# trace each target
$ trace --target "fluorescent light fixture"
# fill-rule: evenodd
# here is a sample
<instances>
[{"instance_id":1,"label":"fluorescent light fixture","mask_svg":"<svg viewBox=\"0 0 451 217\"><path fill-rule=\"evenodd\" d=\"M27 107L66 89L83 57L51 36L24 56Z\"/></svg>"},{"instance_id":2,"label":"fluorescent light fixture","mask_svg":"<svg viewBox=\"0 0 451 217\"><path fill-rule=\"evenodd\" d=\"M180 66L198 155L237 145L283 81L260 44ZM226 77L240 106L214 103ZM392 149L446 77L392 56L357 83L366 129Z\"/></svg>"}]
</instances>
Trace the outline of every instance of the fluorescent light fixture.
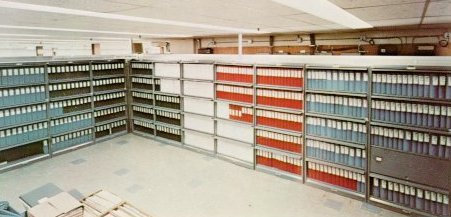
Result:
<instances>
[{"instance_id":1,"label":"fluorescent light fixture","mask_svg":"<svg viewBox=\"0 0 451 217\"><path fill-rule=\"evenodd\" d=\"M293 8L329 21L354 29L372 28L373 26L358 18L350 13L327 0L271 0L274 2Z\"/></svg>"},{"instance_id":2,"label":"fluorescent light fixture","mask_svg":"<svg viewBox=\"0 0 451 217\"><path fill-rule=\"evenodd\" d=\"M83 16L100 18L109 19L129 21L138 22L168 25L197 28L222 31L236 33L264 33L254 29L235 28L231 27L217 26L205 24L186 22L158 19L142 17L130 16L117 14L97 12L91 11L72 9L65 8L32 4L20 3L0 0L0 7L5 8L33 11L53 13L71 15Z\"/></svg>"},{"instance_id":3,"label":"fluorescent light fixture","mask_svg":"<svg viewBox=\"0 0 451 217\"><path fill-rule=\"evenodd\" d=\"M140 36L158 37L162 38L166 37L173 38L180 38L193 37L188 35L174 34L159 34L141 33L127 32L105 31L98 30L76 29L60 28L46 27L26 26L4 25L0 25L0 28L11 29L17 29L38 30L53 31L72 32L93 33L109 34L126 35L133 35L137 36L142 35Z\"/></svg>"}]
</instances>

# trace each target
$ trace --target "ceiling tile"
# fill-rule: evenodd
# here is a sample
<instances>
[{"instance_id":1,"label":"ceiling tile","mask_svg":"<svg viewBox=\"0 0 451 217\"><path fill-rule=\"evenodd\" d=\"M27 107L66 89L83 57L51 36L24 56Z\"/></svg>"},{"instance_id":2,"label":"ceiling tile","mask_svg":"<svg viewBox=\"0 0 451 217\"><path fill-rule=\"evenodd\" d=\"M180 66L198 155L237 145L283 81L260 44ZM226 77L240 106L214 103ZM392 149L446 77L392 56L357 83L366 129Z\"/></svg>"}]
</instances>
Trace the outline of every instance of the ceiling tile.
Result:
<instances>
[{"instance_id":1,"label":"ceiling tile","mask_svg":"<svg viewBox=\"0 0 451 217\"><path fill-rule=\"evenodd\" d=\"M354 8L371 7L378 6L391 5L395 5L411 3L418 3L425 2L425 0L328 0L331 2L342 8L347 9Z\"/></svg>"},{"instance_id":2,"label":"ceiling tile","mask_svg":"<svg viewBox=\"0 0 451 217\"><path fill-rule=\"evenodd\" d=\"M374 21L367 22L375 27L381 27L392 26L411 25L415 25L420 24L421 18L409 18L405 19L393 19Z\"/></svg>"},{"instance_id":3,"label":"ceiling tile","mask_svg":"<svg viewBox=\"0 0 451 217\"><path fill-rule=\"evenodd\" d=\"M423 19L423 24L436 24L451 23L451 16L442 16L438 17L425 17L424 21Z\"/></svg>"},{"instance_id":4,"label":"ceiling tile","mask_svg":"<svg viewBox=\"0 0 451 217\"><path fill-rule=\"evenodd\" d=\"M390 6L384 6L372 7L352 9L348 9L347 11L359 18L365 21L371 21L386 20L397 19L414 18L421 17L424 6L424 3L413 3L411 4L407 4L397 5L396 7Z\"/></svg>"},{"instance_id":5,"label":"ceiling tile","mask_svg":"<svg viewBox=\"0 0 451 217\"><path fill-rule=\"evenodd\" d=\"M447 16L451 15L451 1L438 1L436 2L431 2L426 13L426 16Z\"/></svg>"}]
</instances>

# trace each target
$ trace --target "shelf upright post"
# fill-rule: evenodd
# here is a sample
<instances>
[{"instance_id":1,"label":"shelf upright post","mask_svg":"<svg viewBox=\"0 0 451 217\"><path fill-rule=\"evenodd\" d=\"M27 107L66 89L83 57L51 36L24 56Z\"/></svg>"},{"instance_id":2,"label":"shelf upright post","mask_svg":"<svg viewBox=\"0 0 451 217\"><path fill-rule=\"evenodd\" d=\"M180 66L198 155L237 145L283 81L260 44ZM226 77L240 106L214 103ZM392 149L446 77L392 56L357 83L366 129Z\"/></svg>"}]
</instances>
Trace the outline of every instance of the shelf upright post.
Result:
<instances>
[{"instance_id":1,"label":"shelf upright post","mask_svg":"<svg viewBox=\"0 0 451 217\"><path fill-rule=\"evenodd\" d=\"M183 82L184 74L184 64L181 60L180 62L178 62L180 69L179 75L180 89L179 105L180 111L180 138L180 142L182 146L185 146L185 142L184 138L185 132L183 129L184 129L184 113L183 115L184 108L183 104L184 98L184 80Z\"/></svg>"},{"instance_id":2,"label":"shelf upright post","mask_svg":"<svg viewBox=\"0 0 451 217\"><path fill-rule=\"evenodd\" d=\"M47 131L48 135L47 144L47 152L51 158L53 155L53 153L51 147L52 143L51 134L51 128L50 124L51 120L50 113L50 101L49 76L49 64L48 62L43 65L44 67L44 77L46 96L46 113L46 117L48 125Z\"/></svg>"},{"instance_id":3,"label":"shelf upright post","mask_svg":"<svg viewBox=\"0 0 451 217\"><path fill-rule=\"evenodd\" d=\"M124 60L124 76L126 88L126 96L125 98L127 106L126 106L127 126L127 132L129 133L134 131L134 127L132 115L131 111L132 97L131 84L132 64L130 61L126 60Z\"/></svg>"},{"instance_id":4,"label":"shelf upright post","mask_svg":"<svg viewBox=\"0 0 451 217\"><path fill-rule=\"evenodd\" d=\"M91 101L91 105L92 123L93 123L92 130L92 138L94 143L96 143L96 130L95 111L95 103L94 86L94 82L93 65L93 61L89 61L89 65L90 83L90 89Z\"/></svg>"},{"instance_id":5,"label":"shelf upright post","mask_svg":"<svg viewBox=\"0 0 451 217\"><path fill-rule=\"evenodd\" d=\"M302 116L303 120L302 145L301 147L302 151L302 183L304 184L306 183L307 175L307 171L306 152L307 147L306 144L307 141L306 136L306 129L307 131L306 122L306 110L307 106L306 98L307 100L306 93L306 85L307 73L308 73L307 69L307 65L304 65L303 68L303 87L302 91L303 99L303 111Z\"/></svg>"},{"instance_id":6,"label":"shelf upright post","mask_svg":"<svg viewBox=\"0 0 451 217\"><path fill-rule=\"evenodd\" d=\"M252 85L253 93L253 109L252 107L253 113L253 121L252 125L254 134L253 137L254 141L253 142L253 153L254 157L253 168L255 170L257 166L257 153L256 149L257 145L257 133L256 124L257 126L256 120L256 116L257 110L256 112L257 100L257 92L256 88L257 84L257 66L255 65L253 65L253 83L252 81L253 87Z\"/></svg>"},{"instance_id":7,"label":"shelf upright post","mask_svg":"<svg viewBox=\"0 0 451 217\"><path fill-rule=\"evenodd\" d=\"M367 141L365 146L366 148L366 167L364 168L366 173L365 175L366 183L365 201L368 202L370 197L371 186L371 182L369 174L370 170L371 156L371 123L372 113L371 109L372 101L371 102L372 96L372 69L370 66L367 70L368 75L367 84L367 118L366 122L367 134Z\"/></svg>"},{"instance_id":8,"label":"shelf upright post","mask_svg":"<svg viewBox=\"0 0 451 217\"><path fill-rule=\"evenodd\" d=\"M216 157L218 153L217 149L218 145L217 132L217 127L218 123L217 118L217 97L216 93L217 87L217 83L215 82L217 78L217 65L215 61L213 64L213 92L214 90L213 97L213 111L214 129L214 154Z\"/></svg>"},{"instance_id":9,"label":"shelf upright post","mask_svg":"<svg viewBox=\"0 0 451 217\"><path fill-rule=\"evenodd\" d=\"M156 101L155 89L156 83L155 81L156 65L154 61L152 64L152 72L151 76L152 86L152 92L153 98L152 102L153 102L152 108L153 112L153 119L152 121L154 125L154 131L153 133L155 138L157 134L157 127L155 123L156 121L156 109L155 111Z\"/></svg>"}]
</instances>

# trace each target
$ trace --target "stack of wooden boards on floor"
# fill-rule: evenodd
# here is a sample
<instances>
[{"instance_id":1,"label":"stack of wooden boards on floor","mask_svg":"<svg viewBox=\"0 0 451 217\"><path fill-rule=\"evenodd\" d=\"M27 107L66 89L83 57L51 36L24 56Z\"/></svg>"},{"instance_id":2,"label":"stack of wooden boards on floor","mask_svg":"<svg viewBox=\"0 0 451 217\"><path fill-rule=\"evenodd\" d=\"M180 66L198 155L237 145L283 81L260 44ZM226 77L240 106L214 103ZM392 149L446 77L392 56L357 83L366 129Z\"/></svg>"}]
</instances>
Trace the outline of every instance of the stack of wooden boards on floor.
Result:
<instances>
[{"instance_id":1,"label":"stack of wooden boards on floor","mask_svg":"<svg viewBox=\"0 0 451 217\"><path fill-rule=\"evenodd\" d=\"M27 216L30 217L83 217L83 205L77 200L66 192L62 192L52 197L46 199L41 202L27 211Z\"/></svg>"},{"instance_id":2,"label":"stack of wooden boards on floor","mask_svg":"<svg viewBox=\"0 0 451 217\"><path fill-rule=\"evenodd\" d=\"M84 207L84 217L150 217L150 216L139 210L117 196L109 192L101 190L89 196L82 200Z\"/></svg>"}]
</instances>

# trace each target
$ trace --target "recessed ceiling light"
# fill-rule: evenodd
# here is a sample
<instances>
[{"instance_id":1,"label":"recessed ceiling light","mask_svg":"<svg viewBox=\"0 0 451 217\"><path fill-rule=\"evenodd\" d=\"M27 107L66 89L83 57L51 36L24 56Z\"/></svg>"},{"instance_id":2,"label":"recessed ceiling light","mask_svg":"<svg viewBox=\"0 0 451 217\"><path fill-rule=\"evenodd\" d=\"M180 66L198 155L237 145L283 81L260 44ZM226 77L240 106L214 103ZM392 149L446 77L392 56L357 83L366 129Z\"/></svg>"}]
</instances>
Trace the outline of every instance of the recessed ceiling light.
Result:
<instances>
[{"instance_id":1,"label":"recessed ceiling light","mask_svg":"<svg viewBox=\"0 0 451 217\"><path fill-rule=\"evenodd\" d=\"M50 27L46 27L26 26L4 25L0 25L0 28L13 29L17 29L38 30L53 31L72 32L93 33L109 34L126 35L139 35L153 37L159 37L180 38L193 37L188 35L174 34L159 34L141 33L127 32L105 31L96 30L78 29L58 28Z\"/></svg>"},{"instance_id":2,"label":"recessed ceiling light","mask_svg":"<svg viewBox=\"0 0 451 217\"><path fill-rule=\"evenodd\" d=\"M72 9L65 8L32 4L20 3L0 0L0 7L6 8L26 10L33 11L53 13L73 15L93 17L99 18L121 20L137 22L150 23L157 24L178 26L205 29L222 31L236 33L264 33L257 30L240 28L228 27L196 23L169 20L140 17L130 16L118 14L97 12L91 11Z\"/></svg>"},{"instance_id":3,"label":"recessed ceiling light","mask_svg":"<svg viewBox=\"0 0 451 217\"><path fill-rule=\"evenodd\" d=\"M343 9L332 3L327 0L271 0L274 2L293 8L329 21L354 29L372 28L373 26L360 19Z\"/></svg>"}]
</instances>

